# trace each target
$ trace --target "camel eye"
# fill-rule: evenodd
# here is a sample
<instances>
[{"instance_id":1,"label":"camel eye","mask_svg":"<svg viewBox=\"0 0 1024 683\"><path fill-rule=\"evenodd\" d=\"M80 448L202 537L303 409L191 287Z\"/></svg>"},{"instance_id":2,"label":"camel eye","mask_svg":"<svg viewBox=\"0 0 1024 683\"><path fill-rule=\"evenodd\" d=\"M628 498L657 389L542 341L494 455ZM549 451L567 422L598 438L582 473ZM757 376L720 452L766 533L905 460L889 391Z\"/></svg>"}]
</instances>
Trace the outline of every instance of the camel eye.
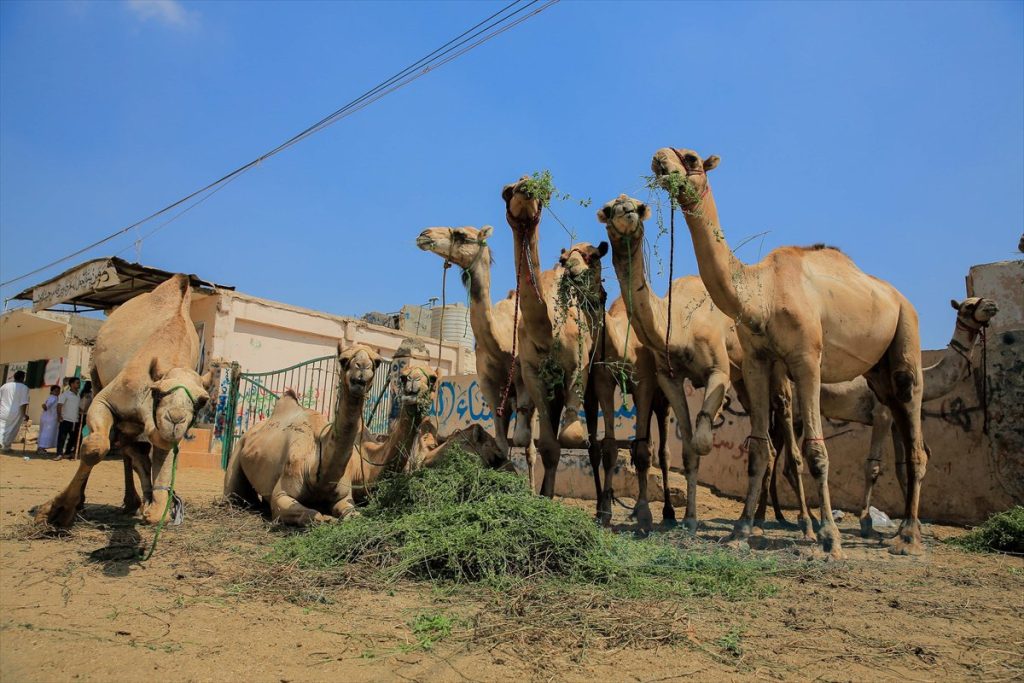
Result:
<instances>
[{"instance_id":1,"label":"camel eye","mask_svg":"<svg viewBox=\"0 0 1024 683\"><path fill-rule=\"evenodd\" d=\"M697 164L698 160L696 156L692 154L686 154L684 157L684 162L688 165L692 165Z\"/></svg>"}]
</instances>

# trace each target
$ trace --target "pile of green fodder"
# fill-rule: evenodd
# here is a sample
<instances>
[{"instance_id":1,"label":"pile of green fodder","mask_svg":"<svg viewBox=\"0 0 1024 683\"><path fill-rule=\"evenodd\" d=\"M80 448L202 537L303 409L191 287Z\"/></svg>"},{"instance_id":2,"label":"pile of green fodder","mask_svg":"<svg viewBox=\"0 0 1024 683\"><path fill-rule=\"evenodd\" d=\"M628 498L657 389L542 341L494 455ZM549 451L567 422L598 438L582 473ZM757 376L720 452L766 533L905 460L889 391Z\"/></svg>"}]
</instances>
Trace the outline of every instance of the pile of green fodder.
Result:
<instances>
[{"instance_id":1,"label":"pile of green fodder","mask_svg":"<svg viewBox=\"0 0 1024 683\"><path fill-rule=\"evenodd\" d=\"M992 515L987 521L966 534L949 539L947 542L967 550L978 552L989 552L993 551L1017 554L1024 554L1024 506L1016 506L1010 510Z\"/></svg>"},{"instance_id":2,"label":"pile of green fodder","mask_svg":"<svg viewBox=\"0 0 1024 683\"><path fill-rule=\"evenodd\" d=\"M336 524L319 525L305 533L284 538L276 545L271 559L311 570L368 569L385 581L407 579L460 584L473 583L505 588L521 580L550 580L608 587L626 596L689 595L716 595L732 598L767 594L774 589L762 579L773 566L768 561L740 556L717 548L681 548L653 538L639 540L600 529L587 512L534 494L524 479L514 474L482 468L476 457L454 448L440 465L383 479L361 516Z\"/></svg>"}]
</instances>

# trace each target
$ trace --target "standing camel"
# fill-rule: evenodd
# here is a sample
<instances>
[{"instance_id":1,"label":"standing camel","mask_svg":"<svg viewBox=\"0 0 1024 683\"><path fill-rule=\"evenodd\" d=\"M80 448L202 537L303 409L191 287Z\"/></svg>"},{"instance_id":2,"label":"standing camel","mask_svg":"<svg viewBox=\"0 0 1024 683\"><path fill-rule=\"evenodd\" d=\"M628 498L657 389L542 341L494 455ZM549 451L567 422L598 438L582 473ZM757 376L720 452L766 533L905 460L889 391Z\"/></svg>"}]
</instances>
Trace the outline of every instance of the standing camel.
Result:
<instances>
[{"instance_id":1,"label":"standing camel","mask_svg":"<svg viewBox=\"0 0 1024 683\"><path fill-rule=\"evenodd\" d=\"M434 227L423 230L415 241L420 249L438 255L448 263L455 263L462 271L462 281L469 293L470 323L474 332L477 376L481 389L494 417L495 437L505 459L509 457L508 429L511 406L515 405L516 423L512 441L514 445L527 448L530 481L535 457L532 436L533 405L523 383L520 365L512 358L513 326L515 303L512 299L505 299L492 306L490 293L493 256L487 241L494 230L490 225L479 229L468 227ZM502 396L512 376L507 398Z\"/></svg>"},{"instance_id":2,"label":"standing camel","mask_svg":"<svg viewBox=\"0 0 1024 683\"><path fill-rule=\"evenodd\" d=\"M143 521L157 524L166 509L174 458L167 457L184 436L209 398L210 373L200 377L195 370L199 355L199 339L190 317L191 290L188 276L176 274L152 290L127 301L111 313L99 331L92 356L92 382L99 388L85 418L90 433L82 442L78 469L65 490L35 511L35 520L60 527L71 526L78 508L84 503L85 491L92 468L114 449L124 456L125 486L124 510L130 514L142 506ZM143 495L141 499L134 486L133 469L139 474Z\"/></svg>"},{"instance_id":3,"label":"standing camel","mask_svg":"<svg viewBox=\"0 0 1024 683\"><path fill-rule=\"evenodd\" d=\"M654 153L652 169L661 182L677 195L691 235L700 274L715 305L736 322L744 357L742 371L750 402L751 433L749 439L748 491L742 515L729 538L735 541L749 538L761 488L773 457L768 433L773 365L783 367L794 383L804 427L802 450L818 486L822 524L819 536L830 559L842 559L840 534L832 518L827 478L828 458L824 442L819 404L821 382L843 382L865 374L873 391L891 411L909 457L906 516L890 552L904 554L923 552L918 515L920 488L928 457L921 429L922 372L917 313L909 302L890 284L865 274L840 250L820 244L809 248L785 247L771 251L759 264L746 265L737 259L725 241L707 174L720 163L716 155L703 160L692 150L664 148Z\"/></svg>"},{"instance_id":4,"label":"standing camel","mask_svg":"<svg viewBox=\"0 0 1024 683\"><path fill-rule=\"evenodd\" d=\"M648 281L642 251L644 236L643 222L651 216L650 208L636 199L621 195L597 211L598 220L606 225L612 248L612 260L623 293L629 297L627 306L632 308L632 325L641 344L654 362L657 382L672 407L683 435L683 456L687 487L687 510L684 524L692 534L697 528L696 498L700 457L710 452L712 441L712 425L719 413L731 382L745 407L749 403L742 382L743 351L738 340L735 322L714 306L700 278L692 276L678 278L671 283L673 302L671 333L666 350L666 337L668 330L668 298L656 296ZM787 475L801 495L801 526L808 537L814 538L798 472L801 462L796 456ZM705 388L704 399L693 429L683 382L687 378L695 388Z\"/></svg>"},{"instance_id":5,"label":"standing camel","mask_svg":"<svg viewBox=\"0 0 1024 683\"><path fill-rule=\"evenodd\" d=\"M860 516L861 535L866 538L874 536L869 510L873 488L881 472L881 465L887 435L891 435L895 457L895 470L901 489L906 490L906 460L902 442L893 427L892 414L878 401L863 376L847 382L822 385L820 399L821 414L827 418L872 426L870 448L864 465L865 489ZM998 305L991 299L972 297L959 302L952 300L951 305L957 312L954 333L940 360L935 364L923 369L924 386L922 401L927 402L945 396L970 373L975 342L980 333L998 312ZM773 482L771 490L773 506L777 520L784 521Z\"/></svg>"},{"instance_id":6,"label":"standing camel","mask_svg":"<svg viewBox=\"0 0 1024 683\"><path fill-rule=\"evenodd\" d=\"M525 386L538 412L540 427L539 449L544 468L540 494L553 497L561 447L578 448L588 444L592 465L601 456L597 444L588 442L587 434L579 418L579 411L589 378L591 352L598 332L596 321L575 306L568 306L561 311L557 300L559 289L585 299L591 307L591 314L604 305L600 285L600 259L607 251L607 243L595 247L585 244L575 245L562 255L559 267L541 274L539 266L538 230L545 197L535 197L528 191L527 176L514 183L506 186L501 194L506 205L506 218L513 232L517 281L522 319L517 331L518 354ZM602 448L605 461L617 459L617 446L612 435L606 435ZM564 411L564 422L558 432ZM563 279L568 271L570 280Z\"/></svg>"}]
</instances>

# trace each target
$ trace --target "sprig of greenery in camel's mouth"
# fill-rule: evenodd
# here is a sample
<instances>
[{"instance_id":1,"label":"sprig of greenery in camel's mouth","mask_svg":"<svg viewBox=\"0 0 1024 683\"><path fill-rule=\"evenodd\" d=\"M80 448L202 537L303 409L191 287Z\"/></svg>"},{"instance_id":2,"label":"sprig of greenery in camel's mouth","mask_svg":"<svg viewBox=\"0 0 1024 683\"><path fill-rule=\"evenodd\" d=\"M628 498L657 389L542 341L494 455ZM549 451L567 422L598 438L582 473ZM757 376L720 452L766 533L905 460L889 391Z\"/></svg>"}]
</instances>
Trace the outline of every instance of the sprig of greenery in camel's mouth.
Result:
<instances>
[{"instance_id":1,"label":"sprig of greenery in camel's mouth","mask_svg":"<svg viewBox=\"0 0 1024 683\"><path fill-rule=\"evenodd\" d=\"M523 189L526 194L532 198L539 199L545 208L549 208L552 199L564 201L575 201L581 206L585 208L590 206L592 200L588 198L582 199L575 199L568 193L559 191L554 184L551 172L546 169L531 174L524 182Z\"/></svg>"}]
</instances>

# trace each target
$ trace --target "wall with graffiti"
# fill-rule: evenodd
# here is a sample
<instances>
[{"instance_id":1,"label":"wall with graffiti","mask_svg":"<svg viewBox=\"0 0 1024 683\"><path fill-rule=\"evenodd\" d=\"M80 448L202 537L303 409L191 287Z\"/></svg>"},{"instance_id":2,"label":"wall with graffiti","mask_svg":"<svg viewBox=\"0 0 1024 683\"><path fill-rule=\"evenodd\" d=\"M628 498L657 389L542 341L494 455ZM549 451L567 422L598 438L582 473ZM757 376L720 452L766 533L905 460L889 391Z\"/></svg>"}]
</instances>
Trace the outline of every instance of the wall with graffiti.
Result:
<instances>
[{"instance_id":1,"label":"wall with graffiti","mask_svg":"<svg viewBox=\"0 0 1024 683\"><path fill-rule=\"evenodd\" d=\"M1022 482L1008 482L1006 476L1015 472L1006 457L993 458L993 434L985 434L981 375L976 373L962 382L949 396L924 405L923 427L931 455L924 484L921 507L923 518L975 524L994 512L1022 503ZM729 496L744 497L747 485L747 452L745 442L750 430L747 415L731 391L726 405L715 424L712 452L701 460L700 481ZM864 463L869 450L871 431L869 426L825 419L825 435L830 457L829 481L833 507L858 512L864 489ZM483 397L474 375L450 377L441 383L435 408L442 435L476 422L493 432L493 412ZM874 489L873 504L896 518L903 516L903 496L895 477L892 444L888 443L882 474ZM635 435L635 406L630 397L625 407L619 399L616 410L616 438L629 441ZM1019 392L1018 381L1003 375L989 383L987 400L991 407L1001 392ZM674 419L670 416L668 443L672 466L681 472L681 436ZM695 390L686 383L692 417L697 414L704 390ZM813 477L805 472L804 483L811 505L819 504ZM778 486L781 499L789 506L797 502L781 475ZM1014 421L1018 430L1024 418L1020 412L1020 401ZM1024 352L1020 343L1013 354L1019 364ZM658 431L652 427L652 438Z\"/></svg>"}]
</instances>

